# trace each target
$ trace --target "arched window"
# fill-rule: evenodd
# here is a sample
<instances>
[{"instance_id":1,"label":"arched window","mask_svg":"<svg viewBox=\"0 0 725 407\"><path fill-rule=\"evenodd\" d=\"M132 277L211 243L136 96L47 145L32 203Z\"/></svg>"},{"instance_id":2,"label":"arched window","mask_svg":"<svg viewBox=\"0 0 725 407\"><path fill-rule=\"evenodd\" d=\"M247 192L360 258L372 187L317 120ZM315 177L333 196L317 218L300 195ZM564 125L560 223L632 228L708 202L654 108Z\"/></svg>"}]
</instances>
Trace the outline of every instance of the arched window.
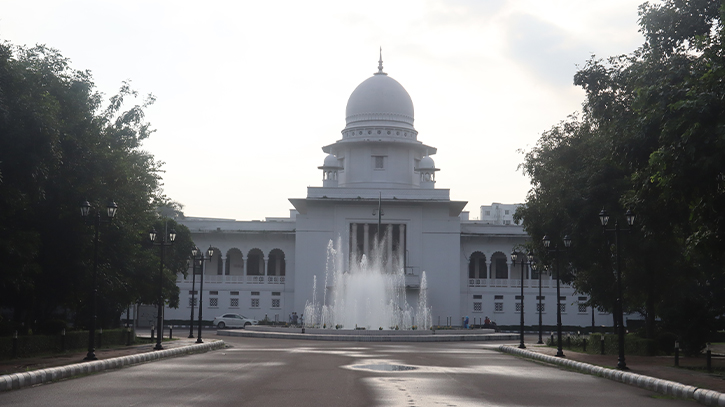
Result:
<instances>
[{"instance_id":1,"label":"arched window","mask_svg":"<svg viewBox=\"0 0 725 407\"><path fill-rule=\"evenodd\" d=\"M268 265L268 275L277 276L285 276L285 256L283 251L279 249L275 249L270 252L269 256Z\"/></svg>"},{"instance_id":2,"label":"arched window","mask_svg":"<svg viewBox=\"0 0 725 407\"><path fill-rule=\"evenodd\" d=\"M497 252L492 255L491 260L491 274L494 278L499 279L508 279L508 268L507 259L506 255L500 252Z\"/></svg>"},{"instance_id":3,"label":"arched window","mask_svg":"<svg viewBox=\"0 0 725 407\"><path fill-rule=\"evenodd\" d=\"M244 275L244 265L242 253L239 249L234 248L227 251L227 258L225 266L225 275Z\"/></svg>"},{"instance_id":4,"label":"arched window","mask_svg":"<svg viewBox=\"0 0 725 407\"><path fill-rule=\"evenodd\" d=\"M263 253L260 249L256 249L256 248L249 251L247 261L247 275L254 276L260 276L264 275L264 264Z\"/></svg>"},{"instance_id":5,"label":"arched window","mask_svg":"<svg viewBox=\"0 0 725 407\"><path fill-rule=\"evenodd\" d=\"M486 258L484 254L478 251L471 254L469 261L469 278L476 279L483 279L487 278Z\"/></svg>"}]
</instances>

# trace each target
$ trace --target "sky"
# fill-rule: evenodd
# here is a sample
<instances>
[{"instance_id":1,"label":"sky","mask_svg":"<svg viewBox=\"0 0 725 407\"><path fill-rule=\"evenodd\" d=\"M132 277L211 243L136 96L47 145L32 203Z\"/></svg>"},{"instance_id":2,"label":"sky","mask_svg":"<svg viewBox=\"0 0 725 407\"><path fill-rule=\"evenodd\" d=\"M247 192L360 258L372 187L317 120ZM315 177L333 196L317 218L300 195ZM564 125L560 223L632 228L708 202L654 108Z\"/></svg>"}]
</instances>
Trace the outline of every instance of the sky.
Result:
<instances>
[{"instance_id":1,"label":"sky","mask_svg":"<svg viewBox=\"0 0 725 407\"><path fill-rule=\"evenodd\" d=\"M449 189L452 200L467 201L471 219L478 219L481 204L525 202L531 184L517 167L542 134L581 108L585 92L573 84L573 74L591 58L631 53L644 42L638 26L638 6L644 0L464 0L274 1L0 0L0 40L19 45L45 44L61 51L75 69L91 70L97 89L110 98L127 79L140 95L153 94L157 100L145 113L155 132L142 146L163 163L163 193L183 205L186 216L255 220L289 216L289 198L305 198L307 186L322 186L323 146L339 140L345 124L345 105L355 87L376 72L381 46L385 71L404 86L413 100L418 141L436 147L436 188Z\"/></svg>"}]
</instances>

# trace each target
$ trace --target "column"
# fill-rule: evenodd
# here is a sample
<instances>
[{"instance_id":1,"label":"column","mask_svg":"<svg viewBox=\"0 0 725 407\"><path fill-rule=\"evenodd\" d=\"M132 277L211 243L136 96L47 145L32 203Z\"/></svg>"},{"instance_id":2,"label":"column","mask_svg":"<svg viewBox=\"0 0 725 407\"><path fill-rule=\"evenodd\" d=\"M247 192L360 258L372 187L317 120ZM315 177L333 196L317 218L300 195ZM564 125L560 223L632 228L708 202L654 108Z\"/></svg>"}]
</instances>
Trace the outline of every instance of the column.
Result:
<instances>
[{"instance_id":1,"label":"column","mask_svg":"<svg viewBox=\"0 0 725 407\"><path fill-rule=\"evenodd\" d=\"M393 261L393 234L392 232L393 228L393 224L388 224L386 228L387 244L386 253L387 251L387 262L386 269L388 273L392 273Z\"/></svg>"},{"instance_id":2,"label":"column","mask_svg":"<svg viewBox=\"0 0 725 407\"><path fill-rule=\"evenodd\" d=\"M350 258L353 263L357 263L359 260L358 261L357 244L357 231L358 225L357 223L353 223L352 225L351 223L351 238L350 236L351 243L351 247Z\"/></svg>"},{"instance_id":3,"label":"column","mask_svg":"<svg viewBox=\"0 0 725 407\"><path fill-rule=\"evenodd\" d=\"M365 256L369 256L369 224L364 224L364 244L363 253Z\"/></svg>"},{"instance_id":4,"label":"column","mask_svg":"<svg viewBox=\"0 0 725 407\"><path fill-rule=\"evenodd\" d=\"M407 273L407 269L405 269L407 266L407 261L405 241L405 224L399 224L399 235L398 240L399 238L398 253L398 258L400 261L401 265L404 269L404 272Z\"/></svg>"},{"instance_id":5,"label":"column","mask_svg":"<svg viewBox=\"0 0 725 407\"><path fill-rule=\"evenodd\" d=\"M486 264L486 269L487 267L486 274L488 279L492 279L494 277L492 273L492 263L490 255L487 257Z\"/></svg>"},{"instance_id":6,"label":"column","mask_svg":"<svg viewBox=\"0 0 725 407\"><path fill-rule=\"evenodd\" d=\"M225 275L229 275L231 266L232 265L228 264L228 256L221 256L221 260L223 264L223 274Z\"/></svg>"}]
</instances>

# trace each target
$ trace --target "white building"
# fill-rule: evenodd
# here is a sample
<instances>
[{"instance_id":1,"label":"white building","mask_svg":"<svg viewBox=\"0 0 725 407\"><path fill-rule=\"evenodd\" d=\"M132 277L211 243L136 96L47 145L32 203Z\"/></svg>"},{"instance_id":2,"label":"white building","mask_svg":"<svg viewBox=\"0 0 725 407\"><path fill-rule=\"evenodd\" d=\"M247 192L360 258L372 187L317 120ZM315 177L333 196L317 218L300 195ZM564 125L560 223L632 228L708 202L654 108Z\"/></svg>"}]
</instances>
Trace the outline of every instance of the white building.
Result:
<instances>
[{"instance_id":1,"label":"white building","mask_svg":"<svg viewBox=\"0 0 725 407\"><path fill-rule=\"evenodd\" d=\"M472 322L488 316L500 325L519 324L521 266L512 264L509 253L528 238L522 227L511 221L517 205L495 204L481 207L480 221L468 219L468 212L462 212L467 202L450 200L449 190L435 188L436 168L432 157L438 149L422 143L415 128L413 102L403 86L384 72L380 60L377 73L364 81L352 92L346 107L346 125L339 140L323 147L322 187L308 187L307 197L289 199L293 207L289 218L268 218L264 221L238 221L226 219L187 218L181 221L191 230L193 241L202 249L214 247L212 262L207 262L202 306L205 320L231 311L255 318L286 321L292 312L301 313L312 295L313 279L317 275L318 291L323 290L328 242L339 240L349 262L359 259L350 253L370 253L379 224L390 237L385 250L389 259L388 268L404 268L407 302L415 303L418 297L421 273L426 271L428 304L432 307L433 324L460 324L461 318L467 315ZM592 309L579 304L587 300L568 287L562 287L563 324L587 326L592 324ZM538 324L537 303L539 280L527 267L524 271L526 325ZM181 308L166 310L166 319L189 319L193 275L189 273L188 277L178 276ZM555 280L542 276L543 324L556 324L556 301ZM596 324L609 324L609 319L596 312Z\"/></svg>"}]
</instances>

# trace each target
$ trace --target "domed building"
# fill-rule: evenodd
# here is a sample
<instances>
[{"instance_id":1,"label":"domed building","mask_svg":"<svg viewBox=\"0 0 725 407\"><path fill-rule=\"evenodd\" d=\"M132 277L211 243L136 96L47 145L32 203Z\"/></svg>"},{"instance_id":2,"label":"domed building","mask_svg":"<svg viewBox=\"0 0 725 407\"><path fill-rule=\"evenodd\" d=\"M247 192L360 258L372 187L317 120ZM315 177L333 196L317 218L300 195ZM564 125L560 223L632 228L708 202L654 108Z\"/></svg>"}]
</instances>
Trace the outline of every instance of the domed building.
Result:
<instances>
[{"instance_id":1,"label":"domed building","mask_svg":"<svg viewBox=\"0 0 725 407\"><path fill-rule=\"evenodd\" d=\"M355 88L347 101L345 125L338 140L322 147L322 186L308 188L306 197L289 199L293 208L289 218L268 218L264 221L239 221L227 219L189 218L181 220L191 231L193 240L201 248L212 247L212 260L206 262L201 306L206 320L227 313L237 313L260 320L287 322L292 313L301 314L314 295L320 302L331 291L331 283L325 279L328 268L328 246L333 245L342 255L341 267L347 272L378 247L386 273L403 273L406 301L412 305L419 300L423 273L426 277L425 291L433 325L460 325L463 317L468 316L473 324L487 317L501 325L517 325L519 321L521 283L525 290L526 325L537 325L539 308L545 325L556 324L556 302L555 279L512 263L509 253L528 238L522 227L511 222L516 205L495 204L481 207L480 220L469 220L465 201L451 201L449 189L435 188L437 169L433 157L438 149L421 142L414 126L414 102L403 86L384 71L381 57L378 71ZM584 303L588 298L576 296L570 286L562 289L564 325L590 325L595 314ZM188 276L178 275L181 308L166 310L165 319L187 320L189 316L193 293L198 300L200 275L192 288L192 272ZM538 300L540 280L542 285L541 308ZM385 236L384 243L378 246L378 236ZM597 314L598 325L606 322Z\"/></svg>"}]
</instances>

